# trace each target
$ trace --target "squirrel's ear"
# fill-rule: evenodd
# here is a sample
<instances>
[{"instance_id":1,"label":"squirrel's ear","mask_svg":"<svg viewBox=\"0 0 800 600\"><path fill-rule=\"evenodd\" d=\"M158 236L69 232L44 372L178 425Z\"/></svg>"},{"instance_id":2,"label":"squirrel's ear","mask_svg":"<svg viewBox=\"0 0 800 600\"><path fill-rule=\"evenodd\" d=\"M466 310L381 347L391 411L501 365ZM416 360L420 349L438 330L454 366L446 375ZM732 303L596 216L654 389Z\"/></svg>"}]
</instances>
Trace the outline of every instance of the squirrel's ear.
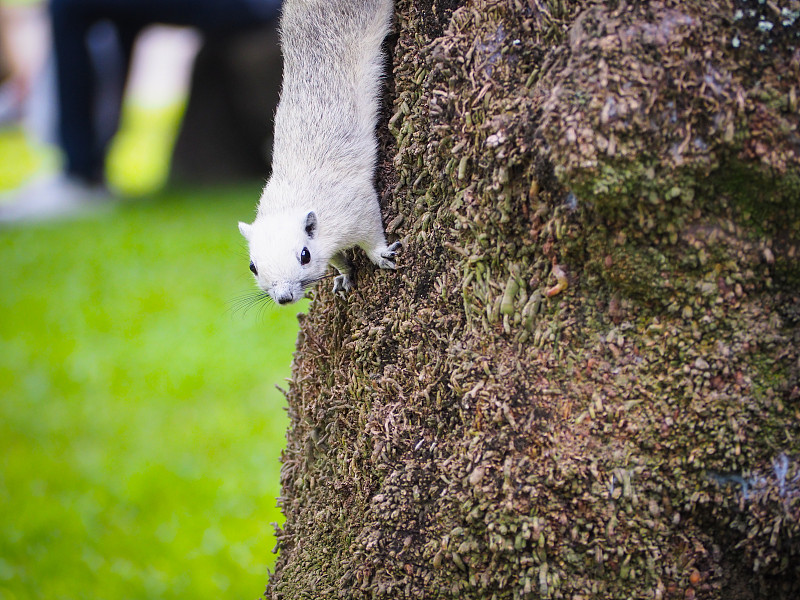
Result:
<instances>
[{"instance_id":1,"label":"squirrel's ear","mask_svg":"<svg viewBox=\"0 0 800 600\"><path fill-rule=\"evenodd\" d=\"M314 212L312 211L307 214L305 226L305 230L309 238L313 238L316 229L317 223L317 218Z\"/></svg>"},{"instance_id":2,"label":"squirrel's ear","mask_svg":"<svg viewBox=\"0 0 800 600\"><path fill-rule=\"evenodd\" d=\"M252 225L243 222L239 222L238 224L240 233L249 241L250 241L252 230Z\"/></svg>"}]
</instances>

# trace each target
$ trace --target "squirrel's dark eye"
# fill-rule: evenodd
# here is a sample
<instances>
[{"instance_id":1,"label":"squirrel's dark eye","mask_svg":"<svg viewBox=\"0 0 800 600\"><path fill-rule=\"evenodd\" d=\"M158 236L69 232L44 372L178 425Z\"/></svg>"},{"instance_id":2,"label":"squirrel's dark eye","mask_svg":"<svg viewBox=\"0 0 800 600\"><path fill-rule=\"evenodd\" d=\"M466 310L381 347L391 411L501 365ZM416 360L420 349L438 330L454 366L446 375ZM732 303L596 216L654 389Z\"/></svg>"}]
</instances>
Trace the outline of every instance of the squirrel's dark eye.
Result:
<instances>
[{"instance_id":1,"label":"squirrel's dark eye","mask_svg":"<svg viewBox=\"0 0 800 600\"><path fill-rule=\"evenodd\" d=\"M311 259L311 257L310 253L308 249L304 247L302 251L301 252L300 259L301 265L305 265L309 263Z\"/></svg>"},{"instance_id":2,"label":"squirrel's dark eye","mask_svg":"<svg viewBox=\"0 0 800 600\"><path fill-rule=\"evenodd\" d=\"M251 259L249 266L250 271L255 275L257 275L258 274L257 269L253 261Z\"/></svg>"}]
</instances>

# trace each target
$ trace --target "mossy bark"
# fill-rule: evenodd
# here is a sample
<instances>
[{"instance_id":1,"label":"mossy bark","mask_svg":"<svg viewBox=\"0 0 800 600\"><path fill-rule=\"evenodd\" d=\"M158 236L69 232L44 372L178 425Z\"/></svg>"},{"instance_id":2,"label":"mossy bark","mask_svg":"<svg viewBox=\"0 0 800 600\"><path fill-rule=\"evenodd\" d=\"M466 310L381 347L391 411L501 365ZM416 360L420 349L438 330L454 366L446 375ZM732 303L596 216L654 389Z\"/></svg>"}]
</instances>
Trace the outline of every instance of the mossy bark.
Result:
<instances>
[{"instance_id":1,"label":"mossy bark","mask_svg":"<svg viewBox=\"0 0 800 600\"><path fill-rule=\"evenodd\" d=\"M567 0L398 0L385 141L385 160L379 173L388 233L406 242L398 272L377 272L356 252L361 278L346 302L320 287L302 324L288 397L291 421L282 472L284 527L279 533L280 559L267 587L267 598L482 598L800 598L800 152L798 101L800 74L798 1L578 2Z\"/></svg>"}]
</instances>

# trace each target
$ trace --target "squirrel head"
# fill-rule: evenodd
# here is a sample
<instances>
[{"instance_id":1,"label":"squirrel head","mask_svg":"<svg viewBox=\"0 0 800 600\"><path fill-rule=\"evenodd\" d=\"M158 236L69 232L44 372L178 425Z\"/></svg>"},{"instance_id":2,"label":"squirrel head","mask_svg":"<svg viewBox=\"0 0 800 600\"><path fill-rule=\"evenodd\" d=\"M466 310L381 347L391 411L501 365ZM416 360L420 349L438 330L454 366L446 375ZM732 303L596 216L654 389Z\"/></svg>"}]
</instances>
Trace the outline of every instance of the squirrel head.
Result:
<instances>
[{"instance_id":1,"label":"squirrel head","mask_svg":"<svg viewBox=\"0 0 800 600\"><path fill-rule=\"evenodd\" d=\"M330 257L326 252L325 245L320 243L317 217L314 211L290 211L277 214L264 214L260 211L252 224L239 222L239 230L248 241L250 252L250 268L259 287L278 304L294 303L304 297L306 289L325 276Z\"/></svg>"}]
</instances>

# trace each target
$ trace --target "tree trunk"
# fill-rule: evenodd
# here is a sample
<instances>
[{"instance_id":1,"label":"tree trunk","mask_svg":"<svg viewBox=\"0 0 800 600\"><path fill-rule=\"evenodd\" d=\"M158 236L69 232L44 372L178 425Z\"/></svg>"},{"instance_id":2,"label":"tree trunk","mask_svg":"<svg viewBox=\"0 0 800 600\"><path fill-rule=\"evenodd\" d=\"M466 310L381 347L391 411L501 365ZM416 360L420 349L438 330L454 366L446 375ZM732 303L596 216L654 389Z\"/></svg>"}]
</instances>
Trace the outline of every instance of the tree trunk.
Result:
<instances>
[{"instance_id":1,"label":"tree trunk","mask_svg":"<svg viewBox=\"0 0 800 600\"><path fill-rule=\"evenodd\" d=\"M389 87L384 161L378 173L388 234L406 241L398 273L375 271L361 253L353 253L362 275L346 302L320 287L302 324L288 398L291 421L282 472L284 527L279 533L280 558L265 595L271 599L800 598L800 140L798 108L800 89L800 2L748 0L579 2L568 0L398 0Z\"/></svg>"}]
</instances>

